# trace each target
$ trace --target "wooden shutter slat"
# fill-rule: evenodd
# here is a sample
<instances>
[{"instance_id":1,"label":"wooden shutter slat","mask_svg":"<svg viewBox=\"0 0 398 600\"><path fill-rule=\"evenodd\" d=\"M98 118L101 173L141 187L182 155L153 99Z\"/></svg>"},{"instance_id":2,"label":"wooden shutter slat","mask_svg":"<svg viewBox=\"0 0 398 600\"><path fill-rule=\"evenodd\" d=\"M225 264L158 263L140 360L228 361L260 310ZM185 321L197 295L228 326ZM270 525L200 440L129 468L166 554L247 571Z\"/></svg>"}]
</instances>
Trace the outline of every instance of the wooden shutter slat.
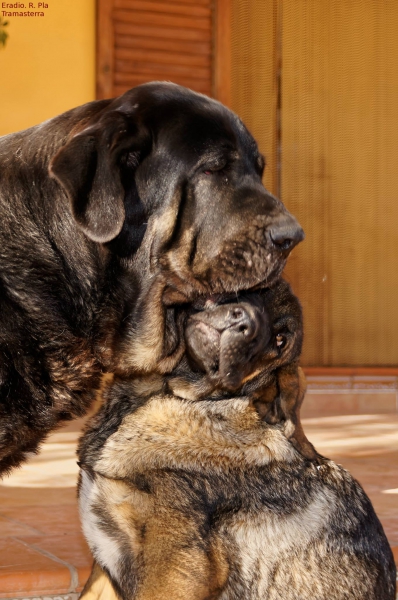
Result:
<instances>
[{"instance_id":1,"label":"wooden shutter slat","mask_svg":"<svg viewBox=\"0 0 398 600\"><path fill-rule=\"evenodd\" d=\"M141 50L137 49L132 50L123 48L115 48L115 60L129 61L133 64L138 63L147 63L168 64L201 67L205 68L207 74L211 64L210 57L198 55L187 55L185 54L161 51L149 51L145 49Z\"/></svg>"},{"instance_id":2,"label":"wooden shutter slat","mask_svg":"<svg viewBox=\"0 0 398 600\"><path fill-rule=\"evenodd\" d=\"M193 30L209 30L211 26L211 22L210 18L192 18L185 16L180 16L154 13L143 11L135 11L116 9L114 12L114 19L118 21L129 22L146 25L166 26L175 29L181 28Z\"/></svg>"},{"instance_id":3,"label":"wooden shutter slat","mask_svg":"<svg viewBox=\"0 0 398 600\"><path fill-rule=\"evenodd\" d=\"M173 0L173 5L190 6L195 5L206 6L211 8L212 10L213 6L213 0ZM157 0L158 3L159 2L164 0ZM153 1L157 1L155 0L151 0Z\"/></svg>"},{"instance_id":4,"label":"wooden shutter slat","mask_svg":"<svg viewBox=\"0 0 398 600\"><path fill-rule=\"evenodd\" d=\"M124 9L136 11L141 11L168 14L184 15L192 17L200 17L211 18L211 10L210 5L206 6L195 6L161 2L157 2L141 0L115 0L115 8L120 9Z\"/></svg>"},{"instance_id":5,"label":"wooden shutter slat","mask_svg":"<svg viewBox=\"0 0 398 600\"><path fill-rule=\"evenodd\" d=\"M167 74L167 77L171 78L178 75L184 75L188 76L194 74L195 78L206 80L208 77L208 69L200 67L193 67L183 65L137 62L133 63L129 61L119 60L115 60L115 73L145 73L149 72L152 73Z\"/></svg>"},{"instance_id":6,"label":"wooden shutter slat","mask_svg":"<svg viewBox=\"0 0 398 600\"><path fill-rule=\"evenodd\" d=\"M124 35L117 35L115 42L115 49L121 48L135 50L152 50L156 51L161 50L173 52L184 53L185 55L202 56L207 56L211 61L211 49L209 44L205 42L190 42L186 40L167 39L156 37L143 37Z\"/></svg>"},{"instance_id":7,"label":"wooden shutter slat","mask_svg":"<svg viewBox=\"0 0 398 600\"><path fill-rule=\"evenodd\" d=\"M128 23L120 21L115 21L114 26L116 40L120 34L134 36L146 36L149 38L174 39L192 41L197 41L209 44L209 49L211 42L211 31L201 30L177 29L175 28L147 26L139 23Z\"/></svg>"}]
</instances>

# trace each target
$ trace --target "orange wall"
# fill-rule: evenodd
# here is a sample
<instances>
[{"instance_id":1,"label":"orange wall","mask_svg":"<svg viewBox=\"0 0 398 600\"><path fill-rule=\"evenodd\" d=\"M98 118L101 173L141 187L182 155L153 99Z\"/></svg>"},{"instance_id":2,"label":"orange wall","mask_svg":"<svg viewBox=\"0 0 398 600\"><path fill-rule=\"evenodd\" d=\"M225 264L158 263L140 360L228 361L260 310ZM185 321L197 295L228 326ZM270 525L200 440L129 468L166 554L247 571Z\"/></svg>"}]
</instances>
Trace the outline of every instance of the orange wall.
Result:
<instances>
[{"instance_id":1,"label":"orange wall","mask_svg":"<svg viewBox=\"0 0 398 600\"><path fill-rule=\"evenodd\" d=\"M0 48L0 135L23 129L47 119L73 107L95 98L95 0L47 0L48 8L43 10L45 17L2 17L10 22L7 28L9 35L5 48ZM22 0L28 8L29 2ZM0 0L0 16L2 10ZM13 11L18 9L7 9Z\"/></svg>"}]
</instances>

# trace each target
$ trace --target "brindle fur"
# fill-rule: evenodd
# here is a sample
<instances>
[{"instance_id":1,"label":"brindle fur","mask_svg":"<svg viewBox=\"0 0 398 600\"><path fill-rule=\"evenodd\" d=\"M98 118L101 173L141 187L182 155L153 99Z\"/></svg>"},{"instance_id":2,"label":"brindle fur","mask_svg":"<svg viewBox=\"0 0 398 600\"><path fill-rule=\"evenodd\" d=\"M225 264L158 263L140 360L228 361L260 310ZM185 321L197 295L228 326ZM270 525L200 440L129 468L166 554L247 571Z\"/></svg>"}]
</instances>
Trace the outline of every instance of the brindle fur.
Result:
<instances>
[{"instance_id":1,"label":"brindle fur","mask_svg":"<svg viewBox=\"0 0 398 600\"><path fill-rule=\"evenodd\" d=\"M186 339L183 357L172 373L162 376L157 373L136 379L117 378L107 391L105 404L89 424L79 448L81 467L79 498L83 528L97 563L82 595L83 600L108 600L117 596L125 600L209 600L395 600L395 568L391 550L370 501L358 483L341 467L317 454L302 432L298 413L305 390L304 378L296 363L301 347L302 327L300 305L282 281L273 288L244 298L245 303L261 299L271 333L259 356L252 353L248 342L245 349L254 377L245 376L236 392L224 391L220 379L189 365L190 339ZM283 330L288 340L280 353L273 343L276 332ZM190 311L187 307L183 326L189 334ZM231 307L245 305L238 299ZM218 309L213 307L202 312L209 313Z\"/></svg>"},{"instance_id":2,"label":"brindle fur","mask_svg":"<svg viewBox=\"0 0 398 600\"><path fill-rule=\"evenodd\" d=\"M0 138L0 474L21 463L59 422L84 414L90 404L102 372L134 373L168 369L173 361L174 339L153 335L151 322L172 323L175 305L208 294L238 291L276 281L293 246L304 237L301 228L281 203L264 189L261 180L264 162L250 133L233 113L214 100L167 82L142 85L115 99L96 101L72 110L33 128Z\"/></svg>"}]
</instances>

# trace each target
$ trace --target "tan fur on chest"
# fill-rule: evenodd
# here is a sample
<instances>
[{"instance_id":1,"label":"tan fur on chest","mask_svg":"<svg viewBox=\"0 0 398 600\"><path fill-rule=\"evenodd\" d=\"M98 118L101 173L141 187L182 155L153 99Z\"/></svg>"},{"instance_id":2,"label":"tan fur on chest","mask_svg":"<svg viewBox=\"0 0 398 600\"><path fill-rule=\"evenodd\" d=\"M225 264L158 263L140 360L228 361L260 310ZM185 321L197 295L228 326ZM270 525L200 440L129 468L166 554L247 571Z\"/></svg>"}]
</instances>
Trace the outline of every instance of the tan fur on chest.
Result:
<instances>
[{"instance_id":1,"label":"tan fur on chest","mask_svg":"<svg viewBox=\"0 0 398 600\"><path fill-rule=\"evenodd\" d=\"M261 421L248 399L242 398L223 400L190 402L170 396L158 396L152 398L148 403L124 419L120 427L107 441L96 465L96 470L106 473L108 477L122 478L128 476L134 464L134 471L140 471L149 465L153 468L193 468L197 470L214 469L226 470L232 464L239 467L267 465L271 460L283 460L289 462L295 458L295 452L278 427L271 427Z\"/></svg>"}]
</instances>

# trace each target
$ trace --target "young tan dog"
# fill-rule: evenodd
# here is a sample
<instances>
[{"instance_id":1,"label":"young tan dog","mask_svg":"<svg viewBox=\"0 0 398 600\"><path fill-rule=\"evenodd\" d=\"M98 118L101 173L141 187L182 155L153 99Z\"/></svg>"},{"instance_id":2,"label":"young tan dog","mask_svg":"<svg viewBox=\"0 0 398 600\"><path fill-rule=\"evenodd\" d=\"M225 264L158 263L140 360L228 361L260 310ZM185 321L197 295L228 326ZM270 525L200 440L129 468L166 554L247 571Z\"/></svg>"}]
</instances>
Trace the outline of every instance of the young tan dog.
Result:
<instances>
[{"instance_id":1,"label":"young tan dog","mask_svg":"<svg viewBox=\"0 0 398 600\"><path fill-rule=\"evenodd\" d=\"M302 324L300 305L285 282L280 282L274 289L256 292L223 304L218 302L181 309L176 318L185 343L182 358L171 372L162 376L155 373L129 380L119 378L109 387L104 406L90 423L79 447L81 470L79 497L83 528L97 564L82 596L85 600L119 597L123 600L357 600L393 600L395 596L395 569L388 543L368 498L355 480L344 469L317 455L301 429L298 412L305 392L304 379L297 363L301 348Z\"/></svg>"}]
</instances>

